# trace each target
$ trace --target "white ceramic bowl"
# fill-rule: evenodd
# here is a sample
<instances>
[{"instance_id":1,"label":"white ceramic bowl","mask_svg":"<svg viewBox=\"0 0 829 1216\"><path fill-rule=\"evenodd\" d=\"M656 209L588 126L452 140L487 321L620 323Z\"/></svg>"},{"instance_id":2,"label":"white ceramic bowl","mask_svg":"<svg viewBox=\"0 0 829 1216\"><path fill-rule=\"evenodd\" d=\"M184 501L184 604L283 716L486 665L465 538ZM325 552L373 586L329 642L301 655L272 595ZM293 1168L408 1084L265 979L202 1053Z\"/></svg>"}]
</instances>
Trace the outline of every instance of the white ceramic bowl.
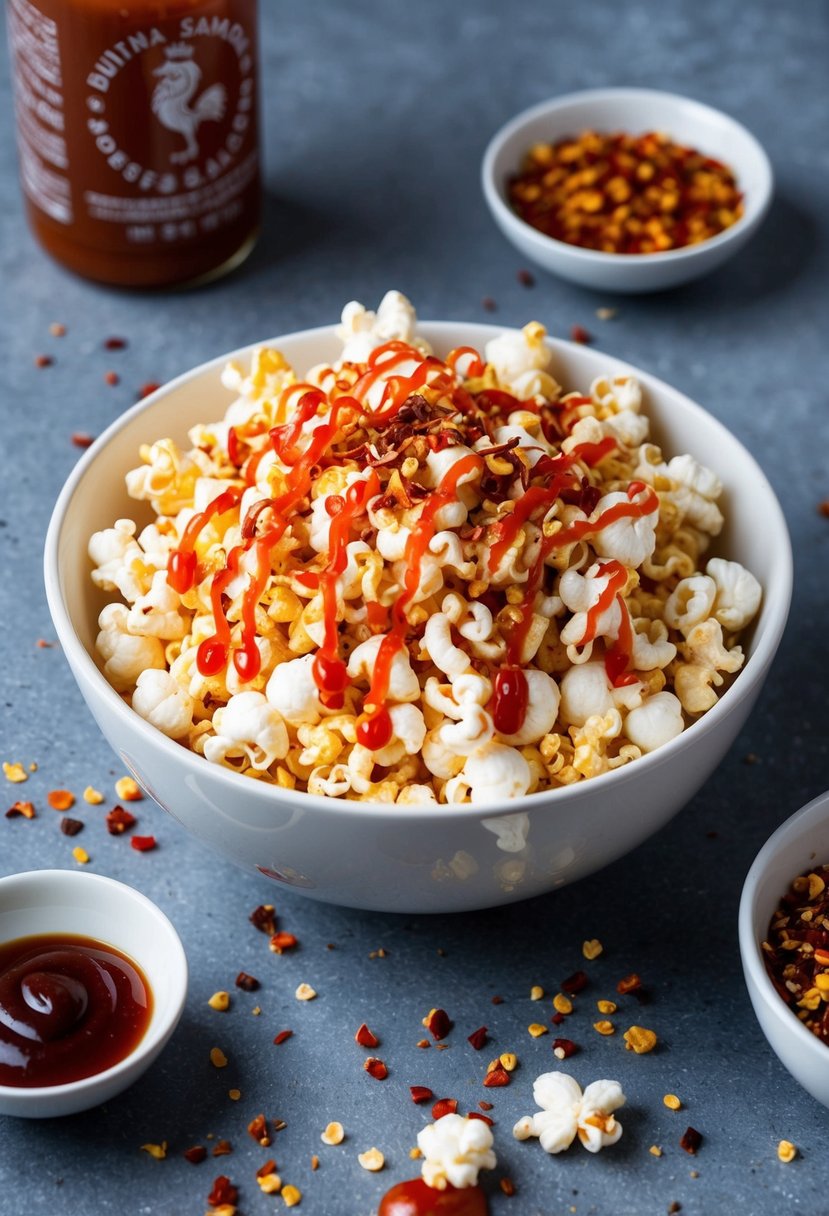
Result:
<instances>
[{"instance_id":1,"label":"white ceramic bowl","mask_svg":"<svg viewBox=\"0 0 829 1216\"><path fill-rule=\"evenodd\" d=\"M791 550L782 511L764 474L736 438L699 406L650 375L640 373L655 436L669 454L691 453L722 476L727 527L715 550L746 564L765 586L764 604L747 641L746 666L716 706L671 743L616 771L558 791L477 807L409 808L343 801L278 789L213 765L162 735L130 709L105 680L94 660L97 616L106 599L91 583L86 552L90 533L123 516L149 522L149 510L127 498L123 475L136 464L139 445L167 435L184 443L189 426L220 417L232 397L218 382L225 356L180 377L125 414L102 435L79 462L56 503L46 543L45 572L48 599L58 637L82 691L105 736L145 789L188 829L222 855L324 901L372 909L439 912L492 906L545 892L602 867L647 838L683 806L719 763L750 711L770 666L785 624L791 591ZM599 374L629 374L636 369L584 346L552 341L554 375L563 385L584 388ZM340 354L333 326L277 338L275 343L299 371ZM466 343L480 349L502 330L492 326L434 322L419 329L439 354ZM233 356L246 360L252 347Z\"/></svg>"},{"instance_id":2,"label":"white ceramic bowl","mask_svg":"<svg viewBox=\"0 0 829 1216\"><path fill-rule=\"evenodd\" d=\"M486 150L482 166L482 183L485 199L498 226L519 251L543 269L581 285L604 291L635 293L667 289L710 272L738 251L758 228L771 202L773 173L765 151L748 130L729 116L704 104L673 94L646 89L602 88L552 98L519 114L496 133ZM744 196L744 214L735 224L720 234L700 244L654 254L626 255L605 253L582 248L548 237L520 219L508 202L507 180L519 170L524 155L535 142L552 141L590 130L639 134L654 129L665 133L677 141L723 161L733 169Z\"/></svg>"},{"instance_id":3,"label":"white ceramic bowl","mask_svg":"<svg viewBox=\"0 0 829 1216\"><path fill-rule=\"evenodd\" d=\"M829 790L815 799L784 822L760 850L745 880L739 911L739 943L746 984L756 1016L769 1043L783 1064L797 1081L822 1104L829 1107L829 1047L804 1027L776 991L765 969L760 944L768 935L769 924L781 897L787 893L793 879L815 865L826 864L829 859Z\"/></svg>"},{"instance_id":4,"label":"white ceramic bowl","mask_svg":"<svg viewBox=\"0 0 829 1216\"><path fill-rule=\"evenodd\" d=\"M23 873L0 879L0 941L6 942L25 937L58 933L94 938L117 948L140 965L153 993L152 1017L143 1038L126 1058L104 1071L68 1084L27 1088L0 1085L0 1114L42 1118L72 1114L102 1104L127 1088L147 1070L167 1043L181 1016L187 991L188 969L183 947L173 925L155 904L133 888L104 876L79 871L45 870Z\"/></svg>"}]
</instances>

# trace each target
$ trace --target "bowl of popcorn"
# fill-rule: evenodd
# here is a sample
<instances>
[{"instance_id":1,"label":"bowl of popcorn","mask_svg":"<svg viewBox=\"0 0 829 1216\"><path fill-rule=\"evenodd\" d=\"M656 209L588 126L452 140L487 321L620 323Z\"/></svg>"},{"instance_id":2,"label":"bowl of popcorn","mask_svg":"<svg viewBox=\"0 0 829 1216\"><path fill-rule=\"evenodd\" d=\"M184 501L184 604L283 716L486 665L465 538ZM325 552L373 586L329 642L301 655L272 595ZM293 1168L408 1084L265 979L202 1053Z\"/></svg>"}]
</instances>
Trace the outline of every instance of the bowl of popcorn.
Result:
<instances>
[{"instance_id":1,"label":"bowl of popcorn","mask_svg":"<svg viewBox=\"0 0 829 1216\"><path fill-rule=\"evenodd\" d=\"M500 230L527 258L558 276L597 290L642 292L668 289L710 272L736 253L759 227L771 201L773 177L768 157L754 136L730 116L694 100L666 92L634 88L598 88L550 99L519 114L493 135L482 162L482 187L487 204Z\"/></svg>"},{"instance_id":2,"label":"bowl of popcorn","mask_svg":"<svg viewBox=\"0 0 829 1216\"><path fill-rule=\"evenodd\" d=\"M823 793L785 821L760 850L745 880L739 912L739 942L746 985L758 1022L772 1049L792 1076L820 1103L829 1107L829 793Z\"/></svg>"},{"instance_id":3,"label":"bowl of popcorn","mask_svg":"<svg viewBox=\"0 0 829 1216\"><path fill-rule=\"evenodd\" d=\"M59 496L45 547L46 590L61 644L91 711L123 762L158 803L219 854L318 899L374 909L438 912L495 905L555 889L618 858L664 824L716 769L760 691L784 628L791 591L791 548L779 503L756 462L720 423L669 386L606 355L548 337L537 322L507 333L486 325L418 323L408 299L390 291L375 312L349 303L339 325L297 333L217 359L175 380L120 418L85 454Z\"/></svg>"}]
</instances>

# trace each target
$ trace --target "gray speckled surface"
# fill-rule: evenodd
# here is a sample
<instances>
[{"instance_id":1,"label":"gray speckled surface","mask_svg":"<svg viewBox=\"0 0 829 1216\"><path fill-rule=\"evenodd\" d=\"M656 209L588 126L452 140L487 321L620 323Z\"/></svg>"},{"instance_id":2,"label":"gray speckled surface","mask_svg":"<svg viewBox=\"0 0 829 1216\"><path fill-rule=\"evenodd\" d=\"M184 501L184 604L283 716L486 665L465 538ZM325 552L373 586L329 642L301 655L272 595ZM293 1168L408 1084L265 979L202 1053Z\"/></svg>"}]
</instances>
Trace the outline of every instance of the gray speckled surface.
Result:
<instances>
[{"instance_id":1,"label":"gray speckled surface","mask_svg":"<svg viewBox=\"0 0 829 1216\"><path fill-rule=\"evenodd\" d=\"M732 11L710 0L568 6L531 0L512 11L496 3L265 3L262 15L269 212L263 238L243 271L205 291L159 297L110 293L68 276L37 250L22 221L8 104L0 128L0 220L3 286L2 695L2 758L39 764L24 788L4 786L8 803L23 793L39 807L36 821L0 819L0 873L72 864L71 845L84 844L95 870L138 885L170 915L182 935L193 974L181 1028L153 1071L107 1108L62 1121L31 1123L0 1118L0 1216L56 1212L201 1213L213 1176L224 1171L241 1187L240 1210L250 1216L279 1209L282 1201L260 1194L252 1174L267 1156L244 1130L258 1110L287 1121L272 1149L283 1177L303 1190L302 1210L330 1216L370 1213L387 1185L414 1172L406 1154L428 1113L410 1102L407 1085L418 1082L473 1106L485 1062L465 1036L484 1022L498 1049L516 1049L522 1061L510 1088L492 1092L500 1169L516 1181L510 1200L489 1180L493 1214L643 1216L680 1202L684 1214L826 1212L827 1113L790 1080L758 1032L743 985L735 935L741 881L758 846L781 820L828 785L825 581L829 524L816 507L829 494L826 343L827 217L827 10L821 0L743 5ZM632 856L554 896L490 913L435 919L357 913L313 904L220 864L148 801L138 805L142 828L158 836L158 851L141 856L103 830L119 767L87 712L59 650L35 645L52 634L39 573L42 541L54 497L78 455L71 431L98 432L135 398L137 388L256 338L333 320L350 297L373 303L392 284L411 294L422 316L522 323L535 316L560 335L579 322L595 334L597 345L682 387L738 433L769 474L789 518L797 563L791 622L761 702L720 770L673 823ZM540 275L532 291L517 283L519 262L491 224L478 191L478 162L489 134L514 112L551 94L589 86L630 83L675 89L724 108L748 124L772 156L779 190L767 223L749 248L708 280L663 296L612 301ZM531 1079L551 1064L550 1038L529 1039L532 983L552 991L580 962L580 942L601 937L606 954L588 967L594 982L566 1030L584 1049L570 1064L579 1081L616 1075L630 1097L621 1144L594 1159L577 1148L559 1159L510 1138L512 1121L532 1108ZM653 995L646 1010L628 1000L618 1022L640 1021L658 1030L660 1050L639 1058L591 1030L592 1002L635 968ZM86 827L75 842L61 835L44 795L56 785L81 791L88 783L107 791L104 808L80 807ZM246 915L269 895L302 944L294 955L272 956ZM381 1037L391 1076L382 1084L367 1078L352 1033L365 1018ZM421 1018L433 1004L445 1006L457 1024L446 1052L417 1050ZM221 1016L205 1003L242 968L260 977L263 989ZM232 1139L235 1154L192 1168L180 1152L210 1133ZM387 1153L384 1174L361 1171L355 1155L375 1143ZM349 1137L338 1149L321 1146L318 1134L331 1117L343 1121ZM689 1122L705 1135L694 1161L677 1144ZM793 1139L802 1155L787 1168L775 1158L779 1138ZM167 1138L168 1160L153 1162L138 1146ZM299 981L312 982L320 998L302 1006L292 996ZM211 1045L223 1045L231 1064L219 1073L207 1061ZM681 1095L686 1109L674 1115L660 1101L669 1089ZM108 333L129 338L121 353L100 349ZM601 323L594 309L617 303L617 319ZM55 365L36 371L32 356L53 353ZM295 1035L279 1048L270 1041L286 1025ZM49 337L52 320L68 324L65 338ZM485 295L498 301L494 319L480 305ZM114 389L102 381L110 367L122 377Z\"/></svg>"}]
</instances>

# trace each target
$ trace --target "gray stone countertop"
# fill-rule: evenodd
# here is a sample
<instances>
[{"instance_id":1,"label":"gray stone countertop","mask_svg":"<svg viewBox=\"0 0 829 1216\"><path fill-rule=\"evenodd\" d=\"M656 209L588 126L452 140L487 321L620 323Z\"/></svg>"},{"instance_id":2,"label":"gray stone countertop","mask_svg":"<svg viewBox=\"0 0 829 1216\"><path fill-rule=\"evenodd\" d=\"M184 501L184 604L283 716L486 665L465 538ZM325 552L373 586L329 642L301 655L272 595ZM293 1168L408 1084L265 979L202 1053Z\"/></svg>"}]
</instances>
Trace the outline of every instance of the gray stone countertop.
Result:
<instances>
[{"instance_id":1,"label":"gray stone countertop","mask_svg":"<svg viewBox=\"0 0 829 1216\"><path fill-rule=\"evenodd\" d=\"M429 1111L411 1104L407 1086L419 1082L472 1108L481 1097L481 1062L465 1039L481 1023L522 1061L510 1088L493 1092L499 1167L487 1186L496 1216L641 1216L668 1212L827 1213L827 1113L782 1070L754 1021L741 975L735 923L741 883L758 847L782 820L829 785L826 604L829 522L817 508L829 495L826 288L828 265L827 10L821 0L726 7L716 2L476 4L264 1L261 15L268 214L260 244L241 271L203 291L166 295L116 293L73 278L39 252L22 217L5 66L0 149L3 315L2 659L2 759L38 765L24 788L3 784L8 804L23 794L38 806L35 821L0 818L0 875L40 867L73 867L72 844L85 845L92 869L136 885L168 912L183 938L191 968L190 994L181 1027L155 1067L132 1089L100 1110L52 1122L0 1119L0 1216L121 1212L165 1216L203 1212L213 1177L226 1172L240 1187L239 1210L249 1216L280 1210L282 1200L259 1193L253 1174L270 1153L303 1195L301 1210L328 1216L368 1216L389 1184L417 1172L407 1153ZM795 589L789 627L759 704L720 769L672 823L632 855L554 895L490 912L435 918L364 913L315 904L219 862L148 800L137 805L141 828L158 836L158 850L142 856L104 830L120 767L92 720L53 640L40 574L43 537L57 492L79 455L71 432L98 433L135 400L138 389L251 340L332 321L349 298L373 305L391 285L408 293L424 318L544 322L555 336L582 324L601 348L676 384L734 430L763 466L785 509L795 549ZM533 288L519 282L521 261L491 223L479 193L478 165L489 135L513 113L550 95L603 84L663 86L720 106L748 125L769 151L778 184L772 211L757 238L727 266L700 283L654 297L609 299L538 273ZM530 1039L532 984L551 992L582 963L581 942L600 937L605 953L590 966L592 998L611 994L620 975L638 970L652 998L621 1013L658 1031L660 1049L640 1058L593 1031L590 999L566 1028L583 1046L571 1069L580 1081L617 1076L628 1095L622 1142L594 1158L577 1147L559 1158L511 1138L513 1119L532 1110L531 1079L551 1065L550 1039ZM104 807L78 806L86 829L74 841L60 834L48 789L104 790ZM270 897L301 949L277 958L247 921L252 908ZM352 1034L364 1019L380 1034L391 1072L382 1085L365 1075ZM446 1052L417 1050L421 1017L437 1004L457 1023ZM181 1152L209 1135L231 1139L234 1154L193 1167ZM287 1124L266 1152L247 1135L247 1122L260 1111ZM387 1154L384 1173L365 1173L356 1155L374 1144ZM319 1132L336 1117L348 1133L339 1149L321 1146ZM216 1014L206 1000L219 987L235 991L231 1012ZM695 1159L678 1146L689 1123L705 1137ZM233 989L241 969L262 980L255 997ZM784 1136L800 1148L796 1162L781 1165L775 1147ZM312 983L320 997L303 1007L293 997L299 981ZM211 1046L222 1045L231 1063L219 1073L207 1059ZM139 1146L168 1140L167 1160L154 1161ZM125 336L125 350L103 350L108 335ZM672 1114L661 1101L672 1090L684 1108ZM272 1036L288 1026L294 1037L277 1048ZM610 322L597 319L597 307L618 308ZM511 1198L498 1187L501 1176L514 1180Z\"/></svg>"}]
</instances>

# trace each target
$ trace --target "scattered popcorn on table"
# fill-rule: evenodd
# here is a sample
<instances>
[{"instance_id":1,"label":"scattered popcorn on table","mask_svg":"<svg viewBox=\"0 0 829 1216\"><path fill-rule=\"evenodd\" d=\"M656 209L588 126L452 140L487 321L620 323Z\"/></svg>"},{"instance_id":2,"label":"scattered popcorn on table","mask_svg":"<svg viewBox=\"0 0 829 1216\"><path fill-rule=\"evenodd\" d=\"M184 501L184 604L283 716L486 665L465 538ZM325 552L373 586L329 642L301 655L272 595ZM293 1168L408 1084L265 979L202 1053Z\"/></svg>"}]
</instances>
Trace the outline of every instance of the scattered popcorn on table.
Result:
<instances>
[{"instance_id":1,"label":"scattered popcorn on table","mask_svg":"<svg viewBox=\"0 0 829 1216\"><path fill-rule=\"evenodd\" d=\"M577 1136L588 1151L595 1153L603 1147L616 1143L622 1135L622 1126L614 1117L613 1112L625 1104L625 1096L618 1081L600 1080L589 1084L583 1092L577 1081L569 1074L554 1072L543 1074L536 1079L533 1089L534 1100L543 1109L534 1115L525 1116L514 1125L513 1136L521 1141L536 1135L543 1149L552 1155L566 1150Z\"/></svg>"},{"instance_id":2,"label":"scattered popcorn on table","mask_svg":"<svg viewBox=\"0 0 829 1216\"><path fill-rule=\"evenodd\" d=\"M163 436L140 450L141 465L127 473L127 492L156 513L147 527L119 518L89 538L92 582L115 598L100 613L97 646L105 676L147 722L217 765L287 788L335 797L406 804L489 802L562 787L623 766L670 741L713 704L744 661L738 638L760 605L761 587L739 563L705 555L723 526L720 479L687 454L666 457L651 440L640 387L630 376L599 376L585 393L562 390L553 377L544 327L535 322L492 339L482 355L462 346L440 361L417 335L415 311L404 295L389 291L375 313L352 301L342 312L340 360L296 374L278 351L261 347L246 368L229 363L221 382L237 396L222 419L191 427L187 451ZM142 796L127 777L115 786L122 801ZM597 958L601 942L585 941L585 958Z\"/></svg>"},{"instance_id":3,"label":"scattered popcorn on table","mask_svg":"<svg viewBox=\"0 0 829 1216\"><path fill-rule=\"evenodd\" d=\"M477 1185L479 1170L494 1169L497 1163L493 1147L493 1137L489 1127L483 1120L467 1118L450 1112L418 1132L417 1142L424 1158L421 1173L426 1185L442 1191L449 1185L459 1189Z\"/></svg>"}]
</instances>

